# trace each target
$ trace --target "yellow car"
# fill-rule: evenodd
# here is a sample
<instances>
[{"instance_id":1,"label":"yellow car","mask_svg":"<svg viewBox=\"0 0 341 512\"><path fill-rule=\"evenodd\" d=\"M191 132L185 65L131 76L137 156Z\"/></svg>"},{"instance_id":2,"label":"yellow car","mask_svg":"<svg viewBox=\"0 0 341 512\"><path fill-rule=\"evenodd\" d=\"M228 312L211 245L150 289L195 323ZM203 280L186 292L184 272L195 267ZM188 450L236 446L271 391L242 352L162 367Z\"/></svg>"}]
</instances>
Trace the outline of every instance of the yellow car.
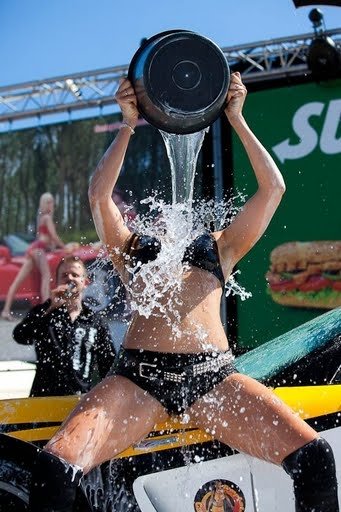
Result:
<instances>
[{"instance_id":1,"label":"yellow car","mask_svg":"<svg viewBox=\"0 0 341 512\"><path fill-rule=\"evenodd\" d=\"M79 491L75 510L86 512L91 511L172 512L176 510L183 512L205 512L213 495L216 499L218 510L277 512L289 512L294 510L293 495L289 478L283 470L265 462L253 460L212 439L205 432L182 422L179 417L158 426L143 440L123 452L115 459L102 465L84 477ZM338 481L341 482L341 376L340 365L341 327L341 308L329 312L235 359L237 368L274 388L275 393L324 436L333 447L337 463ZM53 434L80 397L71 396L0 400L0 511L27 511L31 469L36 453Z\"/></svg>"}]
</instances>

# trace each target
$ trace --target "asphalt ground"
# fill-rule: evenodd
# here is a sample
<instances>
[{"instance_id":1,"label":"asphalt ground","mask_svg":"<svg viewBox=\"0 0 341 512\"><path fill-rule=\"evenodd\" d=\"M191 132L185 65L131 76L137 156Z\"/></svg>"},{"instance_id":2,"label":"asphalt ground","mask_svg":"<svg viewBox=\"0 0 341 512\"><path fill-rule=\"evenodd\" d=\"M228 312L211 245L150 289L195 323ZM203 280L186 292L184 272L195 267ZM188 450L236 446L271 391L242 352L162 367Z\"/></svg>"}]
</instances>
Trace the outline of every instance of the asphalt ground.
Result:
<instances>
[{"instance_id":1,"label":"asphalt ground","mask_svg":"<svg viewBox=\"0 0 341 512\"><path fill-rule=\"evenodd\" d=\"M34 346L25 346L17 344L12 337L12 332L15 326L25 314L27 310L23 309L15 309L16 321L9 321L0 319L0 399L28 397L35 372L35 366L36 356Z\"/></svg>"}]
</instances>

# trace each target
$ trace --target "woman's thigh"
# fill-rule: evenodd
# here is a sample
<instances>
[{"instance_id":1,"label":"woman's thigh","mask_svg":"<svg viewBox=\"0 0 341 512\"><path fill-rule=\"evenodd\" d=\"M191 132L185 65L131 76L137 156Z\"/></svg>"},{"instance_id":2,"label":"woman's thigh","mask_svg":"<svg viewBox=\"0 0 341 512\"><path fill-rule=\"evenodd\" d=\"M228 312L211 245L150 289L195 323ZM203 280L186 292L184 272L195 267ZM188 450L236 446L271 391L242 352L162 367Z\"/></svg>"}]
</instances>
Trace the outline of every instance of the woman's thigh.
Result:
<instances>
[{"instance_id":1,"label":"woman's thigh","mask_svg":"<svg viewBox=\"0 0 341 512\"><path fill-rule=\"evenodd\" d=\"M34 268L34 264L32 260L31 259L26 257L24 261L24 262L11 286L19 287L19 286L24 279L26 279L26 278L33 269Z\"/></svg>"},{"instance_id":2,"label":"woman's thigh","mask_svg":"<svg viewBox=\"0 0 341 512\"><path fill-rule=\"evenodd\" d=\"M61 428L49 442L46 449L50 452L68 461L81 467L86 472L105 461L110 459L149 433L157 422L166 420L168 415L162 405L147 393L125 377L119 376L110 376L105 379L82 398L80 402L63 424Z\"/></svg>"},{"instance_id":3,"label":"woman's thigh","mask_svg":"<svg viewBox=\"0 0 341 512\"><path fill-rule=\"evenodd\" d=\"M190 417L198 426L209 432L217 439L237 450L279 465L285 457L303 445L318 437L316 432L274 394L271 390L250 377L236 373L229 376L206 395L198 400L189 410Z\"/></svg>"},{"instance_id":4,"label":"woman's thigh","mask_svg":"<svg viewBox=\"0 0 341 512\"><path fill-rule=\"evenodd\" d=\"M42 276L49 278L50 276L50 271L46 254L44 250L42 249L35 249L31 254L32 259Z\"/></svg>"}]
</instances>

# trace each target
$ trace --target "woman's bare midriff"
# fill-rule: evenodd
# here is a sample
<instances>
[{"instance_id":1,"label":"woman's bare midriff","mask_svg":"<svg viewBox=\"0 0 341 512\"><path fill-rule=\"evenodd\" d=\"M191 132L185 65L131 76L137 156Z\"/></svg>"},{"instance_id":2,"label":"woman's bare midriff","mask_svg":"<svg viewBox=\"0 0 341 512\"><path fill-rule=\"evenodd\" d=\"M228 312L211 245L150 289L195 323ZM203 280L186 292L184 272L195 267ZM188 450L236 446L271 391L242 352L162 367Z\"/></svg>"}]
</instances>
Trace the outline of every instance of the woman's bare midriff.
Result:
<instances>
[{"instance_id":1,"label":"woman's bare midriff","mask_svg":"<svg viewBox=\"0 0 341 512\"><path fill-rule=\"evenodd\" d=\"M53 248L53 242L50 236L46 234L39 234L37 240L43 242L49 250Z\"/></svg>"},{"instance_id":2,"label":"woman's bare midriff","mask_svg":"<svg viewBox=\"0 0 341 512\"><path fill-rule=\"evenodd\" d=\"M193 353L216 350L221 351L228 349L228 343L225 331L220 319L220 305L222 293L221 285L215 276L206 271L195 268L184 275L182 287L179 297L183 296L187 297L186 303L182 305L181 300L177 301L177 297L171 297L175 304L176 314L168 314L167 318L157 309L147 318L141 315L135 314L130 325L123 344L124 348L141 349L160 352L183 353ZM163 302L167 303L169 296L163 298Z\"/></svg>"}]
</instances>

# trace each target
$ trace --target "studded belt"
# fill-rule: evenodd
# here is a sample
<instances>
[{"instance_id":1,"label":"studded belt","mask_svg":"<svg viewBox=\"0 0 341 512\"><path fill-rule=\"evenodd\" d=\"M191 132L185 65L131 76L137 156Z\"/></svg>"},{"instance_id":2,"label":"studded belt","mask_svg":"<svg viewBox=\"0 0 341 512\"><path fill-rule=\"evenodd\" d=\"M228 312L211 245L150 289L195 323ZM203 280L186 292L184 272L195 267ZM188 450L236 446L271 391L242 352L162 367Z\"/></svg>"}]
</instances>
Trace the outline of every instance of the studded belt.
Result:
<instances>
[{"instance_id":1,"label":"studded belt","mask_svg":"<svg viewBox=\"0 0 341 512\"><path fill-rule=\"evenodd\" d=\"M226 353L210 359L206 361L188 366L178 372L170 368L166 369L159 368L157 364L153 364L144 362L140 362L138 366L138 373L140 377L148 379L156 379L180 383L184 381L189 377L195 377L212 371L215 372L226 366L233 364L234 357L231 352L226 352Z\"/></svg>"}]
</instances>

